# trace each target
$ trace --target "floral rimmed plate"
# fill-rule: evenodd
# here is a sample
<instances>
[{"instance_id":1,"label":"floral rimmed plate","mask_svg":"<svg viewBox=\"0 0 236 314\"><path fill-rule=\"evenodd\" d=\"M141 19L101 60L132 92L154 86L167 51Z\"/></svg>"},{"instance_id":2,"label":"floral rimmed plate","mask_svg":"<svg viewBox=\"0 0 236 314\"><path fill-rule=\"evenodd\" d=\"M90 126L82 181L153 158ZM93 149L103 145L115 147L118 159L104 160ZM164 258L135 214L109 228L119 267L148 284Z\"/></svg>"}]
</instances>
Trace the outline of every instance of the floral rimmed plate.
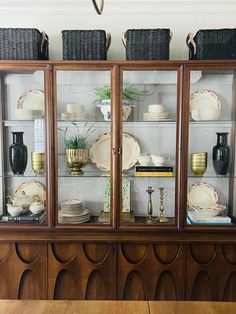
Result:
<instances>
[{"instance_id":1,"label":"floral rimmed plate","mask_svg":"<svg viewBox=\"0 0 236 314\"><path fill-rule=\"evenodd\" d=\"M44 112L44 92L41 90L27 90L22 94L18 100L17 105L17 109L34 110L41 110L43 114Z\"/></svg>"},{"instance_id":2,"label":"floral rimmed plate","mask_svg":"<svg viewBox=\"0 0 236 314\"><path fill-rule=\"evenodd\" d=\"M211 207L217 204L218 200L218 195L215 189L211 184L202 182L197 182L192 185L188 188L188 192L187 199L189 208L196 207Z\"/></svg>"},{"instance_id":3,"label":"floral rimmed plate","mask_svg":"<svg viewBox=\"0 0 236 314\"><path fill-rule=\"evenodd\" d=\"M105 133L100 135L99 135L97 139L93 142L90 148L89 155L90 153L90 159L94 166L101 170L106 171L110 171L110 157L111 143L110 141L111 137L111 133ZM134 137L127 133L123 133L123 161L122 163L123 167L123 171L126 171L132 168L137 162L138 158L140 154L140 147L137 141Z\"/></svg>"},{"instance_id":4,"label":"floral rimmed plate","mask_svg":"<svg viewBox=\"0 0 236 314\"><path fill-rule=\"evenodd\" d=\"M200 90L193 93L190 98L190 111L192 111L194 109L201 111L207 108L208 109L220 111L221 109L221 103L219 98L213 91L204 89L202 90Z\"/></svg>"},{"instance_id":5,"label":"floral rimmed plate","mask_svg":"<svg viewBox=\"0 0 236 314\"><path fill-rule=\"evenodd\" d=\"M25 192L25 194L30 196L32 197L36 195L39 197L40 201L41 202L45 202L46 198L46 195L45 188L40 182L34 181L24 181L26 182L22 182L17 188L15 192L17 194L22 194L22 192Z\"/></svg>"}]
</instances>

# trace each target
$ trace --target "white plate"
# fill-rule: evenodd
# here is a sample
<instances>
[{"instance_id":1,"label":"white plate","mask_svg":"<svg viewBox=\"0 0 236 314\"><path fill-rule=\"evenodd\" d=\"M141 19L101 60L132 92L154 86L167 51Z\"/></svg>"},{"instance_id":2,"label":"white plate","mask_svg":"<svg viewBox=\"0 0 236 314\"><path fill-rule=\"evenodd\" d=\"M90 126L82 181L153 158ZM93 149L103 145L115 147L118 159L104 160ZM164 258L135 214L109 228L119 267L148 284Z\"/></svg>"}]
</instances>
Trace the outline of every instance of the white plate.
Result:
<instances>
[{"instance_id":1,"label":"white plate","mask_svg":"<svg viewBox=\"0 0 236 314\"><path fill-rule=\"evenodd\" d=\"M207 108L208 109L221 111L221 103L219 98L214 92L209 90L203 89L204 90L200 90L193 93L190 98L190 111L194 109L201 111Z\"/></svg>"},{"instance_id":2,"label":"white plate","mask_svg":"<svg viewBox=\"0 0 236 314\"><path fill-rule=\"evenodd\" d=\"M46 194L44 186L40 183L36 181L25 181L18 186L15 192L17 194L21 194L23 190L24 191L26 195L30 195L32 197L35 195L39 196L40 202L45 202L46 198Z\"/></svg>"},{"instance_id":3,"label":"white plate","mask_svg":"<svg viewBox=\"0 0 236 314\"><path fill-rule=\"evenodd\" d=\"M92 144L89 151L91 162L99 169L105 171L110 171L110 153L111 147L110 140L111 136L110 133L105 133L98 136ZM140 152L140 147L136 139L132 136L126 133L123 133L123 171L126 171L130 169L137 163Z\"/></svg>"},{"instance_id":4,"label":"white plate","mask_svg":"<svg viewBox=\"0 0 236 314\"><path fill-rule=\"evenodd\" d=\"M188 188L188 194L187 196L188 200L188 204L189 208L198 206L205 207L211 207L215 205L218 201L218 195L213 186L207 183L199 182L197 182Z\"/></svg>"},{"instance_id":5,"label":"white plate","mask_svg":"<svg viewBox=\"0 0 236 314\"><path fill-rule=\"evenodd\" d=\"M18 100L17 105L17 109L40 110L44 113L44 92L40 90L28 90L23 93Z\"/></svg>"}]
</instances>

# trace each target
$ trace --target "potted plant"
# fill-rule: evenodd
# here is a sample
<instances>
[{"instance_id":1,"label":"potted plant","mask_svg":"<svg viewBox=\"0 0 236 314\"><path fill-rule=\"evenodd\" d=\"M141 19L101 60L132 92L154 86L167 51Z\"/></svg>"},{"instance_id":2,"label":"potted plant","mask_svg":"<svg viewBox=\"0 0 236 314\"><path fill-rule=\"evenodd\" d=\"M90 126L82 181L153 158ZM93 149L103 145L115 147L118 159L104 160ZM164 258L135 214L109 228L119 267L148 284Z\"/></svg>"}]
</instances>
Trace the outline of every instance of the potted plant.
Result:
<instances>
[{"instance_id":1,"label":"potted plant","mask_svg":"<svg viewBox=\"0 0 236 314\"><path fill-rule=\"evenodd\" d=\"M84 173L81 169L87 165L89 158L89 150L87 147L88 143L88 139L95 130L92 125L88 126L87 122L81 129L76 123L72 122L72 127L67 127L63 130L59 128L59 132L60 131L64 133L64 143L66 155L66 159L67 165L71 170L71 175L79 175Z\"/></svg>"},{"instance_id":2,"label":"potted plant","mask_svg":"<svg viewBox=\"0 0 236 314\"><path fill-rule=\"evenodd\" d=\"M100 109L104 117L105 122L106 121L110 121L111 117L111 90L110 86L102 86L95 89L95 93L98 98L97 99L98 105L97 105ZM140 92L135 87L131 86L125 86L123 89L123 121L127 120L132 110L132 107L131 102L133 101L137 101L140 94Z\"/></svg>"}]
</instances>

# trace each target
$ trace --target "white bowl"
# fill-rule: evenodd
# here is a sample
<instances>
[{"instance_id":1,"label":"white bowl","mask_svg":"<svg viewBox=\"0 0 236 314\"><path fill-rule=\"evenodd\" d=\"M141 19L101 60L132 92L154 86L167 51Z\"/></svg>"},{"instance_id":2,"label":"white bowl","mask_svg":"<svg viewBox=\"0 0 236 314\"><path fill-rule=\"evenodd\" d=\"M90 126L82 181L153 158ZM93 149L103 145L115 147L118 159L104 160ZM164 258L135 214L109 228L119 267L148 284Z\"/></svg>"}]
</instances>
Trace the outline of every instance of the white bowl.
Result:
<instances>
[{"instance_id":1,"label":"white bowl","mask_svg":"<svg viewBox=\"0 0 236 314\"><path fill-rule=\"evenodd\" d=\"M34 110L20 109L16 109L15 111L15 115L16 119L23 120L30 120L39 119L43 117L43 113L42 110Z\"/></svg>"},{"instance_id":2,"label":"white bowl","mask_svg":"<svg viewBox=\"0 0 236 314\"><path fill-rule=\"evenodd\" d=\"M111 119L111 105L102 105L100 108L101 111L104 117L105 122L106 121L110 121ZM131 113L132 109L132 106L128 105L123 105L123 121L126 121Z\"/></svg>"},{"instance_id":3,"label":"white bowl","mask_svg":"<svg viewBox=\"0 0 236 314\"><path fill-rule=\"evenodd\" d=\"M154 165L158 166L162 166L166 163L165 162L170 160L170 158L160 155L155 155L151 154L152 161Z\"/></svg>"},{"instance_id":4,"label":"white bowl","mask_svg":"<svg viewBox=\"0 0 236 314\"><path fill-rule=\"evenodd\" d=\"M144 166L148 166L151 160L151 156L146 154L141 154L138 158L138 163L139 161L140 165Z\"/></svg>"},{"instance_id":5,"label":"white bowl","mask_svg":"<svg viewBox=\"0 0 236 314\"><path fill-rule=\"evenodd\" d=\"M165 111L165 108L166 106L162 104L150 104L152 105L148 105L148 112L151 113L159 113Z\"/></svg>"},{"instance_id":6,"label":"white bowl","mask_svg":"<svg viewBox=\"0 0 236 314\"><path fill-rule=\"evenodd\" d=\"M12 216L17 216L22 213L23 209L22 206L18 206L10 204L6 204L8 213Z\"/></svg>"},{"instance_id":7,"label":"white bowl","mask_svg":"<svg viewBox=\"0 0 236 314\"><path fill-rule=\"evenodd\" d=\"M83 114L85 111L85 106L81 104L78 104L74 103L72 104L67 104L67 112L70 113Z\"/></svg>"},{"instance_id":8,"label":"white bowl","mask_svg":"<svg viewBox=\"0 0 236 314\"><path fill-rule=\"evenodd\" d=\"M198 206L190 207L191 210L195 212L193 213L200 218L200 217L204 218L209 217L214 217L220 214L226 207L222 205L216 204L215 206L211 207L202 207Z\"/></svg>"}]
</instances>

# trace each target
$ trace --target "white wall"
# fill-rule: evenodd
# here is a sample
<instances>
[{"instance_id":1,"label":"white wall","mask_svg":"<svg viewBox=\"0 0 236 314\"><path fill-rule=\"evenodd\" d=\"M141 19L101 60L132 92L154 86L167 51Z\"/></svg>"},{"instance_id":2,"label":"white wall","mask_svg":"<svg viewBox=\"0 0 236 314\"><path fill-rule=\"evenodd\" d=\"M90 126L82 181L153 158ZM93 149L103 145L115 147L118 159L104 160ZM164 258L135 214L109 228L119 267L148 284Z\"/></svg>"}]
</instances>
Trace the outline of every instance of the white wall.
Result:
<instances>
[{"instance_id":1,"label":"white wall","mask_svg":"<svg viewBox=\"0 0 236 314\"><path fill-rule=\"evenodd\" d=\"M63 0L0 0L0 27L35 27L41 30L46 30L50 39L50 59L62 59L62 47L60 30L65 29L103 29L112 32L112 44L109 51L108 59L115 60L124 59L124 49L122 45L120 36L121 32L129 28L160 28L158 27L170 28L174 33L173 39L171 43L171 59L188 59L188 53L185 41L186 36L190 31L194 32L201 28L221 28L225 27L232 28L236 27L236 0L200 0L196 1L192 0L125 0L105 0L104 13L100 16L97 15L92 5L92 0Z\"/></svg>"}]
</instances>

